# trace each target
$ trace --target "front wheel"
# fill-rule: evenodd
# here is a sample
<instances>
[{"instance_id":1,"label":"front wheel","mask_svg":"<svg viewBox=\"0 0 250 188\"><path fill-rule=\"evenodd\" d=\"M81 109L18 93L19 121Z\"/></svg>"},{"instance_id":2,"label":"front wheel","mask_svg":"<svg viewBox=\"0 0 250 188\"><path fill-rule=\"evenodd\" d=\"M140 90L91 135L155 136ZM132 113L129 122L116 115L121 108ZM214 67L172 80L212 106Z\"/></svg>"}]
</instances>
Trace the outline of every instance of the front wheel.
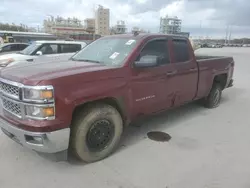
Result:
<instances>
[{"instance_id":1,"label":"front wheel","mask_svg":"<svg viewBox=\"0 0 250 188\"><path fill-rule=\"evenodd\" d=\"M109 105L102 104L93 106L88 109L84 110L78 114L75 118L73 122L71 134L71 141L70 145L76 157L85 162L94 162L103 159L112 153L118 145L123 131L123 122L121 116L117 110Z\"/></svg>"},{"instance_id":2,"label":"front wheel","mask_svg":"<svg viewBox=\"0 0 250 188\"><path fill-rule=\"evenodd\" d=\"M214 84L212 89L211 90L209 94L204 100L204 106L208 108L215 108L219 106L220 104L222 92L222 88L221 88L220 84Z\"/></svg>"}]
</instances>

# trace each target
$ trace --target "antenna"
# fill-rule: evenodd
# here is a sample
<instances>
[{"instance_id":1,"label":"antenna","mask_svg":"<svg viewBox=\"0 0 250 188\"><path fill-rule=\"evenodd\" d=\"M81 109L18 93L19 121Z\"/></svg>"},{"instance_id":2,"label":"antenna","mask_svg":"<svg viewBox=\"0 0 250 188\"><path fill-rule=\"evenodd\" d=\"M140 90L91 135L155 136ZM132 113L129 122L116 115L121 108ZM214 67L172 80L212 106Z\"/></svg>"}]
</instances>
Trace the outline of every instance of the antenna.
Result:
<instances>
[{"instance_id":1,"label":"antenna","mask_svg":"<svg viewBox=\"0 0 250 188\"><path fill-rule=\"evenodd\" d=\"M95 10L96 4L94 2L93 7L93 11L92 9L93 13L93 17L95 17Z\"/></svg>"}]
</instances>

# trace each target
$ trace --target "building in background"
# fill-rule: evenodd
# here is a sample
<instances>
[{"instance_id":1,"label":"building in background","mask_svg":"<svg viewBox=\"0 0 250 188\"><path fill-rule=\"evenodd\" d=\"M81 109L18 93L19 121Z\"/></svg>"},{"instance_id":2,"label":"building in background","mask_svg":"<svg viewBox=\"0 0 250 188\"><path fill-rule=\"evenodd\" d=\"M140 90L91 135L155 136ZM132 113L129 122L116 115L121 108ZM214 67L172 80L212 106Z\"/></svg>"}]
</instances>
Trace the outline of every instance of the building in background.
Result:
<instances>
[{"instance_id":1,"label":"building in background","mask_svg":"<svg viewBox=\"0 0 250 188\"><path fill-rule=\"evenodd\" d=\"M132 33L138 32L139 33L150 33L150 32L145 30L138 27L133 27L131 30Z\"/></svg>"},{"instance_id":2,"label":"building in background","mask_svg":"<svg viewBox=\"0 0 250 188\"><path fill-rule=\"evenodd\" d=\"M53 34L57 36L66 36L74 34L80 34L87 33L86 29L84 27L79 19L75 18L63 18L59 16L55 18L52 15L50 19L44 20L44 31L47 33Z\"/></svg>"},{"instance_id":3,"label":"building in background","mask_svg":"<svg viewBox=\"0 0 250 188\"><path fill-rule=\"evenodd\" d=\"M98 9L95 12L95 28L96 34L103 35L101 36L109 35L110 33L110 10L107 8L102 7L104 6L99 5Z\"/></svg>"},{"instance_id":4,"label":"building in background","mask_svg":"<svg viewBox=\"0 0 250 188\"><path fill-rule=\"evenodd\" d=\"M82 25L82 21L76 18L66 18L58 17L54 18L52 15L49 19L45 20L44 21L44 31L51 34L55 35L59 38L62 39L66 39L85 40L92 40L98 38L100 37L98 36L94 36L95 29L94 28L94 19L86 19Z\"/></svg>"},{"instance_id":5,"label":"building in background","mask_svg":"<svg viewBox=\"0 0 250 188\"><path fill-rule=\"evenodd\" d=\"M127 28L125 22L126 21L120 20L119 20L115 26L111 28L110 34L125 34L127 30Z\"/></svg>"},{"instance_id":6,"label":"building in background","mask_svg":"<svg viewBox=\"0 0 250 188\"><path fill-rule=\"evenodd\" d=\"M181 30L182 24L182 20L175 16L176 17L171 17L165 16L167 17L161 17L160 20L160 33L169 34L181 35L182 36L188 37L190 36L190 32L182 32Z\"/></svg>"},{"instance_id":7,"label":"building in background","mask_svg":"<svg viewBox=\"0 0 250 188\"><path fill-rule=\"evenodd\" d=\"M90 32L95 33L95 19L93 18L88 18L84 20L84 25L87 31Z\"/></svg>"},{"instance_id":8,"label":"building in background","mask_svg":"<svg viewBox=\"0 0 250 188\"><path fill-rule=\"evenodd\" d=\"M6 39L6 37L11 37L14 41L12 42L21 42L28 43L37 40L55 40L58 38L55 35L46 33L31 32L27 32L9 31L4 31L0 30L0 37L3 37L1 38ZM11 41L6 41L9 42Z\"/></svg>"},{"instance_id":9,"label":"building in background","mask_svg":"<svg viewBox=\"0 0 250 188\"><path fill-rule=\"evenodd\" d=\"M161 17L160 20L160 33L169 34L177 34L181 32L181 28L182 20L175 16L176 17L172 17L164 16L166 17Z\"/></svg>"}]
</instances>

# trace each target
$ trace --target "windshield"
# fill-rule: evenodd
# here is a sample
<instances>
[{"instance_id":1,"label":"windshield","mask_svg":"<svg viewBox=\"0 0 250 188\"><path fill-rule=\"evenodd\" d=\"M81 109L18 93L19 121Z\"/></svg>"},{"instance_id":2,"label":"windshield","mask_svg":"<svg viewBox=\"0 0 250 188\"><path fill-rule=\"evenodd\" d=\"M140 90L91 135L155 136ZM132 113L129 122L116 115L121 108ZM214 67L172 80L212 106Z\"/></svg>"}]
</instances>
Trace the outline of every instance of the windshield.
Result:
<instances>
[{"instance_id":1,"label":"windshield","mask_svg":"<svg viewBox=\"0 0 250 188\"><path fill-rule=\"evenodd\" d=\"M101 63L110 66L119 66L123 65L125 59L131 52L135 47L137 41L135 40L130 39L126 38L104 38L96 41L90 44L83 49L72 57L72 60L79 61L86 61L90 62Z\"/></svg>"},{"instance_id":2,"label":"windshield","mask_svg":"<svg viewBox=\"0 0 250 188\"><path fill-rule=\"evenodd\" d=\"M42 45L38 43L33 43L27 47L23 50L18 53L25 55L30 55L40 46Z\"/></svg>"}]
</instances>

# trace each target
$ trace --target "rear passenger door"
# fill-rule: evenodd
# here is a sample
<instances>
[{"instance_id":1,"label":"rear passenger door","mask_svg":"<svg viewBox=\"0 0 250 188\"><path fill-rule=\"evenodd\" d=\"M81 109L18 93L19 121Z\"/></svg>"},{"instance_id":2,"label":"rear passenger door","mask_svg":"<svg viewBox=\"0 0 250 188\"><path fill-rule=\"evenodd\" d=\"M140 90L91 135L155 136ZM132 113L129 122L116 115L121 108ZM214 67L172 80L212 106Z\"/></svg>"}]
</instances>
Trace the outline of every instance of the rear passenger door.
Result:
<instances>
[{"instance_id":1,"label":"rear passenger door","mask_svg":"<svg viewBox=\"0 0 250 188\"><path fill-rule=\"evenodd\" d=\"M179 105L190 101L196 96L198 79L198 69L196 61L193 57L192 53L191 48L187 39L185 38L174 38L172 39L173 61L173 67L174 65L176 71L174 76L175 88L174 104L175 106L179 106Z\"/></svg>"},{"instance_id":2,"label":"rear passenger door","mask_svg":"<svg viewBox=\"0 0 250 188\"><path fill-rule=\"evenodd\" d=\"M40 51L42 52L42 55L49 56L51 56L55 54L58 54L59 52L58 44L44 44L35 52Z\"/></svg>"},{"instance_id":3,"label":"rear passenger door","mask_svg":"<svg viewBox=\"0 0 250 188\"><path fill-rule=\"evenodd\" d=\"M61 44L60 47L60 53L76 53L76 52L81 50L81 44Z\"/></svg>"}]
</instances>

